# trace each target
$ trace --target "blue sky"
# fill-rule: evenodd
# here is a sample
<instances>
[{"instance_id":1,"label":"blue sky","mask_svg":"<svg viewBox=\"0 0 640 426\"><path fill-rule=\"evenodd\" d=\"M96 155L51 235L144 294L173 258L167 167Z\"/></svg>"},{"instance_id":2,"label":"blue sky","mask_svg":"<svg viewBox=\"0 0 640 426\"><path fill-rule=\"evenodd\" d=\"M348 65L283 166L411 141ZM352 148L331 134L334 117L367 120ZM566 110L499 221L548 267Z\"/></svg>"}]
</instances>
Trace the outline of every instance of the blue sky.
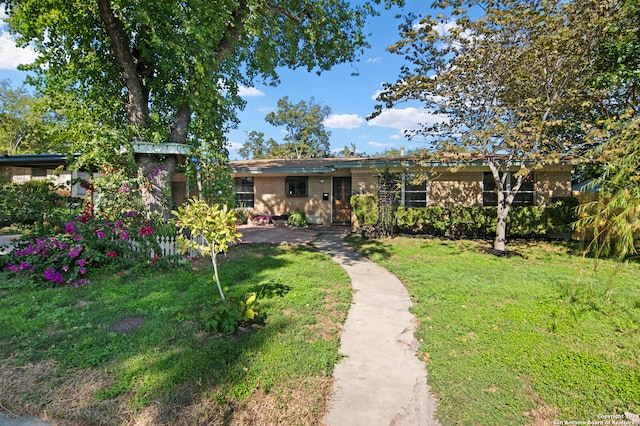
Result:
<instances>
[{"instance_id":1,"label":"blue sky","mask_svg":"<svg viewBox=\"0 0 640 426\"><path fill-rule=\"evenodd\" d=\"M427 147L424 143L407 140L403 135L404 130L417 127L418 123L428 121L431 116L417 104L398 105L395 109L386 111L376 119L367 122L366 117L373 112L376 104L375 96L384 82L394 82L398 76L404 58L387 52L386 48L398 39L398 24L403 22L394 15L411 11L417 14L427 14L429 2L422 0L407 0L404 9L396 8L370 20L366 31L371 34L369 41L372 47L362 55L358 63L339 65L319 76L302 70L280 70L281 84L276 87L257 85L253 87L243 87L241 94L247 103L245 109L239 113L240 122L239 127L228 134L231 159L239 159L237 149L246 141L246 133L253 130L265 133L266 138L270 137L282 142L283 130L265 122L264 117L268 112L275 110L279 99L288 95L290 102L308 101L313 97L316 103L330 107L331 113L324 125L330 132L331 149L337 152L354 143L358 152L370 155L392 148L404 148ZM23 82L24 74L16 70L17 64L33 61L33 53L27 50L17 50L3 25L0 34L0 79L10 78L17 87Z\"/></svg>"}]
</instances>

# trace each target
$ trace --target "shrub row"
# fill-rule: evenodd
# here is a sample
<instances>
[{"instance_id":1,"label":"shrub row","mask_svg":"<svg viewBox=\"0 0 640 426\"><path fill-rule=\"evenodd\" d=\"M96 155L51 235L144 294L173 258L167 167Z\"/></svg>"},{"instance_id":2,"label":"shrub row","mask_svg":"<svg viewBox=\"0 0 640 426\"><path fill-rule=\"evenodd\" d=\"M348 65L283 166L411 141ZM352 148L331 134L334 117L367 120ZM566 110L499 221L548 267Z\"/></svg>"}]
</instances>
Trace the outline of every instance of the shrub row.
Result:
<instances>
[{"instance_id":1,"label":"shrub row","mask_svg":"<svg viewBox=\"0 0 640 426\"><path fill-rule=\"evenodd\" d=\"M19 224L30 225L47 221L52 221L56 219L54 216L59 212L59 208L65 207L69 198L59 192L61 191L53 185L50 181L42 180L33 180L21 184L13 183L6 183L0 184L0 227L8 226L14 224Z\"/></svg>"},{"instance_id":2,"label":"shrub row","mask_svg":"<svg viewBox=\"0 0 640 426\"><path fill-rule=\"evenodd\" d=\"M415 234L422 234L436 236L487 238L495 235L497 216L497 207L431 207L417 208L397 207L394 213L394 229L396 233ZM571 224L577 220L576 209L579 203L577 199L570 197L558 197L553 200L553 205L546 207L537 206L525 207L512 207L507 220L507 232L510 237L545 237L564 236L572 232ZM378 210L377 197L370 195L360 195L352 197L351 202L356 217L360 226L364 228L377 226Z\"/></svg>"}]
</instances>

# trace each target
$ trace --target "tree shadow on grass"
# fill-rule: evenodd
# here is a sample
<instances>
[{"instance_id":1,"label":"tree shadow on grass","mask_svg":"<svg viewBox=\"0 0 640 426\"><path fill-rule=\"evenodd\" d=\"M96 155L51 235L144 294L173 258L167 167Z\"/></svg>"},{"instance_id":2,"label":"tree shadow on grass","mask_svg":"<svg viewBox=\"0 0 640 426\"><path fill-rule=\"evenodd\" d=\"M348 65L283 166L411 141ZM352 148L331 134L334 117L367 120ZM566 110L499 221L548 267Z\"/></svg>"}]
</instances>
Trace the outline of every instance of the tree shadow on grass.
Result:
<instances>
[{"instance_id":1,"label":"tree shadow on grass","mask_svg":"<svg viewBox=\"0 0 640 426\"><path fill-rule=\"evenodd\" d=\"M269 304L273 312L264 311L269 320L263 325L232 334L216 335L202 331L197 322L202 311L219 298L208 267L160 273L156 271L140 279L115 277L76 289L60 289L55 294L68 293L58 301L47 295L39 305L23 309L26 320L43 324L28 332L39 336L24 336L31 347L18 345L8 349L16 353L31 351L27 358L33 362L55 362L57 380L65 381L66 372L96 368L111 373L98 389L81 396L82 402L67 400L66 404L85 407L84 414L69 412L67 418L109 424L129 415L129 421L143 416L154 424L193 424L205 418L214 419L213 424L230 424L243 402L252 392L279 384L278 375L294 380L297 374L307 374L293 365L308 368L307 364L317 362L334 365L319 353L299 360L299 352L316 351L308 343L305 326L295 321L308 307L295 305L306 283L291 279L297 268L289 268L299 256L302 262L326 261L314 249L257 244L232 250L220 265L222 281L227 298L238 299L250 292L262 293L267 298L286 298ZM109 332L108 327L123 317L144 317L144 323L138 328L126 333ZM119 407L117 418L104 417L105 406ZM15 328L11 342L19 341L23 332ZM42 401L41 409L49 410L51 401ZM262 353L272 354L264 360ZM295 290L296 296L287 296Z\"/></svg>"},{"instance_id":2,"label":"tree shadow on grass","mask_svg":"<svg viewBox=\"0 0 640 426\"><path fill-rule=\"evenodd\" d=\"M377 258L387 259L391 257L391 253L382 240L378 239L365 239L355 235L351 235L345 239L345 243L352 249L360 255L367 258L379 257Z\"/></svg>"}]
</instances>

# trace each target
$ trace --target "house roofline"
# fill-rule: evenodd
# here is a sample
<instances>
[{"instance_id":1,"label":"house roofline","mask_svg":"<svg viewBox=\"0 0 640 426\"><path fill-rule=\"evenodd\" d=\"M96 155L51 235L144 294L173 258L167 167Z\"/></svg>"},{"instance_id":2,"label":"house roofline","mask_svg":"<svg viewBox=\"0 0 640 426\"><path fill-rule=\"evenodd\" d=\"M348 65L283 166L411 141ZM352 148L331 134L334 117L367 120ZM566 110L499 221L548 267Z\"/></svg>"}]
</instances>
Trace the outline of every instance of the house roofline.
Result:
<instances>
[{"instance_id":1,"label":"house roofline","mask_svg":"<svg viewBox=\"0 0 640 426\"><path fill-rule=\"evenodd\" d=\"M60 154L19 154L21 155L5 156L0 156L0 165L23 167L33 167L31 166L39 167L54 166L56 167L67 164L67 157Z\"/></svg>"}]
</instances>

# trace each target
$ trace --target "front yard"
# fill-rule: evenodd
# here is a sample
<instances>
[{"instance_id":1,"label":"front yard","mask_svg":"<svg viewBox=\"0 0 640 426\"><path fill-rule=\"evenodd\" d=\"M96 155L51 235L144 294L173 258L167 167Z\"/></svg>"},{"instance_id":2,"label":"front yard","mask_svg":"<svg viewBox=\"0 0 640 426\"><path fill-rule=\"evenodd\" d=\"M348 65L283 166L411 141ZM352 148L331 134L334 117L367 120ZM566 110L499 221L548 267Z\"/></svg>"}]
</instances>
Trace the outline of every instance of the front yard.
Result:
<instances>
[{"instance_id":1,"label":"front yard","mask_svg":"<svg viewBox=\"0 0 640 426\"><path fill-rule=\"evenodd\" d=\"M426 361L429 382L439 401L438 415L443 425L467 425L566 424L581 422L633 421L640 412L640 265L635 262L624 264L583 258L565 246L542 243L513 244L509 247L525 257L499 258L479 252L488 243L469 241L453 241L401 238L367 241L352 236L349 241L363 254L387 268L405 283L414 301L413 311L419 321L420 356Z\"/></svg>"},{"instance_id":2,"label":"front yard","mask_svg":"<svg viewBox=\"0 0 640 426\"><path fill-rule=\"evenodd\" d=\"M66 424L152 425L239 424L269 425L276 424L316 425L324 412L334 366L339 360L338 349L340 332L351 300L351 290L347 274L328 257L309 249L258 245L236 247L225 258L221 257L220 277L228 297L241 298L250 291L259 294L259 323L234 334L217 335L204 331L202 325L210 308L219 298L210 266L198 269L156 270L133 274L117 273L97 279L76 288L38 289L16 286L14 281L0 280L0 408L5 413L37 415ZM144 319L140 327L128 332L109 331L122 318Z\"/></svg>"},{"instance_id":3,"label":"front yard","mask_svg":"<svg viewBox=\"0 0 640 426\"><path fill-rule=\"evenodd\" d=\"M256 424L319 424L331 387L331 375L337 362L340 331L352 297L347 274L328 257L309 248L263 245L235 247L226 257L221 257L220 277L228 296L238 299L251 292L259 293L259 324L243 328L236 334L212 334L202 329L209 308L219 298L210 267L108 274L76 288L38 289L0 279L0 411L36 415L65 424ZM640 264L585 259L563 244L531 243L510 245L524 257L500 258L480 252L486 242L399 238L366 241L352 235L348 240L359 252L389 269L405 283L414 301L413 311L419 320L419 355L427 365L429 383L439 402L437 414L443 426L475 424L494 425L629 421L640 409ZM109 331L122 318L144 319L140 327L128 332Z\"/></svg>"}]
</instances>

